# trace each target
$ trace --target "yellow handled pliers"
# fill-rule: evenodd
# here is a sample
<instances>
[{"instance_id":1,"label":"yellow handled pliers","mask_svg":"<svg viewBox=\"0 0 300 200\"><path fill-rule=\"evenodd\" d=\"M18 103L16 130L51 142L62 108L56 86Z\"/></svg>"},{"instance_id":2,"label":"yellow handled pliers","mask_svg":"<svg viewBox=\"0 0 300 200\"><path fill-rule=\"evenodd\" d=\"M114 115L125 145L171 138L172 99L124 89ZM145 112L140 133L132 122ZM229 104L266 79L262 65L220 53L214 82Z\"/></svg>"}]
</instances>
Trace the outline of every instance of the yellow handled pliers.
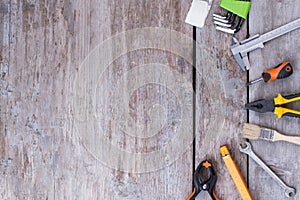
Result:
<instances>
[{"instance_id":1,"label":"yellow handled pliers","mask_svg":"<svg viewBox=\"0 0 300 200\"><path fill-rule=\"evenodd\" d=\"M293 110L288 108L280 107L285 104L286 104L300 100L300 93L286 96L282 96L279 92L278 96L271 100L268 100L262 99L254 101L245 105L246 109L247 109L262 113L269 112L273 112L280 118L284 116L287 116L300 118L300 111Z\"/></svg>"}]
</instances>

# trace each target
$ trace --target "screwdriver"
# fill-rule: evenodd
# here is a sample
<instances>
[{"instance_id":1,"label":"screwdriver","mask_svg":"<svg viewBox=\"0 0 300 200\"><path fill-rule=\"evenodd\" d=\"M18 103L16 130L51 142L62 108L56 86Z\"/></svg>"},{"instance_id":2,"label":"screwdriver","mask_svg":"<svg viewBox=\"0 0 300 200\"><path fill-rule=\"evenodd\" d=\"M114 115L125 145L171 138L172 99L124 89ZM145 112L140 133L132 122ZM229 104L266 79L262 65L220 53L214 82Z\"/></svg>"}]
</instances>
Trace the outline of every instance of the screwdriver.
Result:
<instances>
[{"instance_id":1,"label":"screwdriver","mask_svg":"<svg viewBox=\"0 0 300 200\"><path fill-rule=\"evenodd\" d=\"M268 70L266 70L263 72L261 77L247 83L246 86L249 86L253 84L258 82L263 81L266 83L269 83L273 81L273 80L286 78L290 76L293 72L293 69L290 63L288 62L283 62L279 64L272 69Z\"/></svg>"}]
</instances>

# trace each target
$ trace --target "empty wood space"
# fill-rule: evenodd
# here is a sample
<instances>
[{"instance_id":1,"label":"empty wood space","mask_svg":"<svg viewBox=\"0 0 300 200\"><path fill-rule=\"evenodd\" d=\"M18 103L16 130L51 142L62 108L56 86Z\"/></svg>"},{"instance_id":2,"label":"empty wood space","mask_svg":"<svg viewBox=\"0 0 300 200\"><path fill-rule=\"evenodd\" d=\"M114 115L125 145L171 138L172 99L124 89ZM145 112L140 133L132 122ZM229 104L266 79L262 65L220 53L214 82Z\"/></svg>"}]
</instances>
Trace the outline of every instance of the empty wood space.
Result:
<instances>
[{"instance_id":1,"label":"empty wood space","mask_svg":"<svg viewBox=\"0 0 300 200\"><path fill-rule=\"evenodd\" d=\"M300 46L300 29L265 44L264 48L249 53L251 67L248 73L239 68L230 51L232 35L215 30L212 20L212 13L220 13L219 0L214 1L204 28L194 28L184 22L192 1L166 0L130 0L126 1L90 0L0 0L0 199L129 199L185 199L193 190L193 171L202 160L207 159L212 161L218 176L215 191L219 199L241 199L220 155L219 147L225 143L248 184L254 199L286 199L284 192L258 165L238 151L238 145L244 140L241 134L244 121L275 129L288 135L299 135L299 119L287 117L279 119L272 113L258 114L244 109L245 103L261 98L274 98L278 93L289 94L298 93ZM241 41L248 35L261 34L300 17L300 2L295 0L281 1L253 0L249 17L236 37ZM298 146L284 142L251 141L255 151L287 184L299 190L299 163ZM256 84L247 89L245 85L246 81L259 77L263 70L274 66L283 61L290 61L294 68L294 73L290 78L266 84ZM211 199L204 191L196 199ZM293 199L300 199L298 192ZM297 103L291 107L300 109Z\"/></svg>"}]
</instances>

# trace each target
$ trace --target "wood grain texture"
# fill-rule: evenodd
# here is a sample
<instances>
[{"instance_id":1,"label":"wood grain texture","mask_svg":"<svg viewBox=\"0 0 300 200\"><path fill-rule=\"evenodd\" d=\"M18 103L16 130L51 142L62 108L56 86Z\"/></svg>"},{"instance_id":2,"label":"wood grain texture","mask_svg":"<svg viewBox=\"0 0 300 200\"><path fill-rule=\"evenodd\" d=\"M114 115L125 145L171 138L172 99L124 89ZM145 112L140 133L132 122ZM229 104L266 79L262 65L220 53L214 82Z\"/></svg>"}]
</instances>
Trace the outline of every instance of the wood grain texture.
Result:
<instances>
[{"instance_id":1,"label":"wood grain texture","mask_svg":"<svg viewBox=\"0 0 300 200\"><path fill-rule=\"evenodd\" d=\"M272 83L266 84L256 84L250 87L249 94L249 101L265 98L270 99L276 97L278 93L287 94L299 93L299 68L300 64L299 60L300 44L299 45L300 30L298 29L265 44L265 48L253 51L249 54L251 66L249 73L249 79L251 80L260 76L263 70L271 68L284 61L289 61L294 68L294 74L287 79L273 81ZM261 158L268 165L273 169L275 173L279 175L285 183L297 190L297 194L293 199L299 199L299 172L298 168L299 164L299 146L286 142L276 142L274 143L262 141L251 141L254 150ZM249 18L250 35L262 34L287 23L300 17L300 2L294 0L269 2L265 0L263 1L253 1ZM251 191L255 191L254 195L254 199L288 199L284 194L284 190L277 185L272 178L250 159L249 162L249 182ZM278 130L280 132L289 135L299 135L299 120L294 118L286 117L279 119L272 113L259 114L249 111L249 122L256 124ZM300 110L299 103L294 103L288 107Z\"/></svg>"},{"instance_id":2,"label":"wood grain texture","mask_svg":"<svg viewBox=\"0 0 300 200\"><path fill-rule=\"evenodd\" d=\"M245 88L246 73L242 72L235 61L230 51L231 40L232 36L216 30L212 22L212 14L222 12L217 2L215 2L207 19L205 27L197 30L197 47L196 51L197 57L196 64L198 73L197 80L197 98L196 102L197 107L196 116L196 164L200 163L204 159L210 159L214 164L217 172L218 178L215 189L216 193L220 199L240 199L240 196L222 159L219 149L220 146L226 144L232 156L246 181L247 175L247 163L246 156L239 153L238 146L242 140L241 135L242 124L246 119L246 113L243 107L247 97L247 91ZM246 31L247 27L245 23L242 29L237 35L238 39L246 37ZM209 200L209 197L204 198Z\"/></svg>"},{"instance_id":3,"label":"wood grain texture","mask_svg":"<svg viewBox=\"0 0 300 200\"><path fill-rule=\"evenodd\" d=\"M125 168L124 157L120 157L119 165L112 167L106 165L105 161L99 161L82 140L82 135L98 131L97 127L88 127L76 114L83 113L83 117L90 116L89 110L85 110L95 95L95 89L103 92L98 97L99 106L104 102L104 107L95 107L97 118L105 112L107 118L96 123L105 133L104 137L114 146L133 153L148 153L166 146L176 137L171 134L176 125L181 108L172 102L179 98L166 88L179 84L172 81L170 85L143 85L130 94L125 93L130 86L130 80L126 80L126 74L138 67L153 63L158 63L167 67L168 71L180 74L191 87L192 67L190 63L193 54L188 51L190 59L185 59L175 53L160 49L138 49L120 56L107 66L104 78L95 79L94 73L98 73L97 68L86 72L82 67L82 62L100 43L119 33L137 28L158 27L174 30L184 34L188 37L192 37L192 27L183 22L191 2L170 0L153 1L132 0L128 1L68 0L63 1L3 0L0 4L1 67L0 136L0 168L1 172L0 189L1 199L175 199L183 199L190 193L192 180L192 148L188 146L181 156L167 166L147 173L123 172L119 170ZM156 123L145 134L131 140L112 119L119 113L112 109L129 107L133 122L150 127L153 117ZM137 73L136 79L144 81L149 77L156 77L161 82L164 75L153 72L142 71ZM119 44L113 43L107 56L117 52L119 45L128 47L130 40ZM122 92L115 89L119 80L125 81ZM76 83L82 76L81 71L94 78L82 80ZM100 145L99 152L115 155L108 149L103 150ZM86 99L78 99L84 86ZM160 121L172 124L164 129L160 129L162 125ZM168 42L158 36L157 43ZM162 160L148 160L149 163L160 163ZM154 136L149 143L146 136ZM131 100L124 105L123 99L127 99ZM192 50L192 45L184 47ZM134 165L139 166L138 160ZM139 137L146 137L144 141ZM187 131L187 135L193 133Z\"/></svg>"}]
</instances>

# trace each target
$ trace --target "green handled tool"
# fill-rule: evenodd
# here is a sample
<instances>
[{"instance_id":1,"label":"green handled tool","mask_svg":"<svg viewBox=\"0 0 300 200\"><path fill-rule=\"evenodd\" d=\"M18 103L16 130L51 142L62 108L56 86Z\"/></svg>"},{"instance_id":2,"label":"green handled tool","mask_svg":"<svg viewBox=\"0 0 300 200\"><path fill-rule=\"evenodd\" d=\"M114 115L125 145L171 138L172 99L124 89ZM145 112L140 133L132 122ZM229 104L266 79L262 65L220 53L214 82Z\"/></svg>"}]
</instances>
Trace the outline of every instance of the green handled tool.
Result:
<instances>
[{"instance_id":1,"label":"green handled tool","mask_svg":"<svg viewBox=\"0 0 300 200\"><path fill-rule=\"evenodd\" d=\"M251 4L251 2L250 1L230 0L221 0L220 3L220 7L228 11L225 17L217 14L213 14L214 24L216 25L216 29L227 33L233 34L239 31L240 30L245 19L247 18Z\"/></svg>"},{"instance_id":2,"label":"green handled tool","mask_svg":"<svg viewBox=\"0 0 300 200\"><path fill-rule=\"evenodd\" d=\"M231 0L221 0L220 5L220 7L225 9L225 10L229 11L234 14L245 19L247 18L248 14L251 4L251 2L249 1Z\"/></svg>"}]
</instances>

